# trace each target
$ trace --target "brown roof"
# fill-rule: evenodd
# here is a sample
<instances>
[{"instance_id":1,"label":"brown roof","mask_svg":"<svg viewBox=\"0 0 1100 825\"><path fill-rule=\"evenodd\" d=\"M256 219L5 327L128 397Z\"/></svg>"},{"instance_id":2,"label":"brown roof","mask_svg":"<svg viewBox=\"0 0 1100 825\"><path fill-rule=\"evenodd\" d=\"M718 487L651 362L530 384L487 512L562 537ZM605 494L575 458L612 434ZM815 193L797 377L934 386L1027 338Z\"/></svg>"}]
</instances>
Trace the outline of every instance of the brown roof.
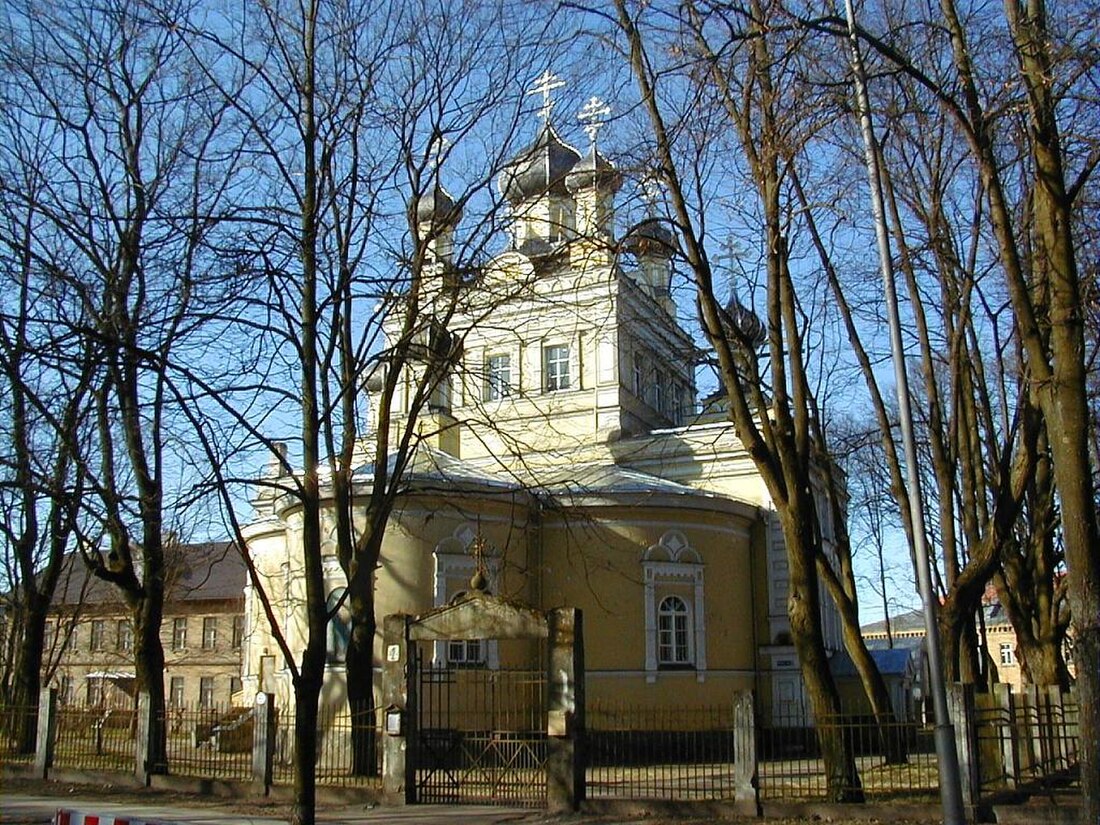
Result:
<instances>
[{"instance_id":1,"label":"brown roof","mask_svg":"<svg viewBox=\"0 0 1100 825\"><path fill-rule=\"evenodd\" d=\"M231 542L205 542L180 545L167 555L166 564L168 571L168 601L189 601L241 599L247 576L244 560ZM111 603L120 601L120 593L114 585L92 576L78 553L66 555L53 601L55 606Z\"/></svg>"}]
</instances>

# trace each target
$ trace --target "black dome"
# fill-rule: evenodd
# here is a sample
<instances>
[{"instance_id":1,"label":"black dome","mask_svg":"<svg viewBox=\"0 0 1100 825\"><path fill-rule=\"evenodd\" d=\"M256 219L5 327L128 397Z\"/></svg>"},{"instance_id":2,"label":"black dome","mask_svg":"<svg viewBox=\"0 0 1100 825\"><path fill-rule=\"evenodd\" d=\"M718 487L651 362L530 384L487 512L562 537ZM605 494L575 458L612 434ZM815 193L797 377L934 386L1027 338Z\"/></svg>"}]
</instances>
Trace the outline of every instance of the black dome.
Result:
<instances>
[{"instance_id":1,"label":"black dome","mask_svg":"<svg viewBox=\"0 0 1100 825\"><path fill-rule=\"evenodd\" d=\"M680 250L677 237L666 225L667 221L653 216L642 221L631 228L624 239L623 243L626 250L637 255L653 254L670 257Z\"/></svg>"},{"instance_id":2,"label":"black dome","mask_svg":"<svg viewBox=\"0 0 1100 825\"><path fill-rule=\"evenodd\" d=\"M614 191L618 189L622 182L622 178L612 163L602 156L593 145L587 154L573 168L566 177L566 185L569 191L574 193L586 187L597 186L610 189Z\"/></svg>"},{"instance_id":3,"label":"black dome","mask_svg":"<svg viewBox=\"0 0 1100 825\"><path fill-rule=\"evenodd\" d=\"M754 348L760 347L767 339L767 332L763 322L753 310L742 303L735 294L730 297L725 307L726 318L727 324L735 328L747 341Z\"/></svg>"},{"instance_id":4,"label":"black dome","mask_svg":"<svg viewBox=\"0 0 1100 825\"><path fill-rule=\"evenodd\" d=\"M437 223L444 226L448 225L452 226L457 225L462 215L462 209L456 206L454 199L440 186L436 184L430 191L421 197L418 204L416 217L419 224L432 223Z\"/></svg>"},{"instance_id":5,"label":"black dome","mask_svg":"<svg viewBox=\"0 0 1100 825\"><path fill-rule=\"evenodd\" d=\"M565 178L581 158L579 154L561 140L548 122L540 132L535 142L516 156L501 173L498 180L501 191L512 204L551 192L566 194Z\"/></svg>"}]
</instances>

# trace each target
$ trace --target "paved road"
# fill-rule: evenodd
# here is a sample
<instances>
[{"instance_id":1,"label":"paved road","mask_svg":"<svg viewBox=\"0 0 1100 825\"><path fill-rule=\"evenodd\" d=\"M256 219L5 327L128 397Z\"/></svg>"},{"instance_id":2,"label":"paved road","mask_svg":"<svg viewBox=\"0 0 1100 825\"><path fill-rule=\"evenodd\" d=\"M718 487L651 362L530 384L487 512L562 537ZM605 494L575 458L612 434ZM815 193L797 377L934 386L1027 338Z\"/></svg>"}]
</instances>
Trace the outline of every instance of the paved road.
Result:
<instances>
[{"instance_id":1,"label":"paved road","mask_svg":"<svg viewBox=\"0 0 1100 825\"><path fill-rule=\"evenodd\" d=\"M0 822L27 825L49 823L58 808L102 815L123 816L187 825L285 825L286 819L252 816L233 811L221 812L213 807L189 808L183 806L102 801L88 798L37 796L5 793L0 799ZM334 825L373 825L377 823L398 823L422 825L496 825L545 822L547 818L545 812L520 809L491 808L468 806L422 806L406 808L379 808L367 809L362 806L351 806L318 811L318 822Z\"/></svg>"}]
</instances>

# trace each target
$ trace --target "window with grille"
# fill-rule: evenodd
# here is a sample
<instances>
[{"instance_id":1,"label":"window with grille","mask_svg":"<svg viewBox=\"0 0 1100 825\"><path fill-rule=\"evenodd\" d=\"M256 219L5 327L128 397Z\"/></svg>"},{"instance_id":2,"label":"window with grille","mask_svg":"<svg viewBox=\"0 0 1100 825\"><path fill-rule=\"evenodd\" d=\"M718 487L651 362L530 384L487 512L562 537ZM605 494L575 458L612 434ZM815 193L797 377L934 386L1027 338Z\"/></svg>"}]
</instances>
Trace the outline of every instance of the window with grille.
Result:
<instances>
[{"instance_id":1,"label":"window with grille","mask_svg":"<svg viewBox=\"0 0 1100 825\"><path fill-rule=\"evenodd\" d=\"M232 636L232 646L234 650L238 650L242 647L244 635L244 616L238 615L233 617Z\"/></svg>"},{"instance_id":2,"label":"window with grille","mask_svg":"<svg viewBox=\"0 0 1100 825\"><path fill-rule=\"evenodd\" d=\"M486 381L484 399L488 401L499 400L511 395L511 379L510 356L506 354L490 355L486 360L485 369Z\"/></svg>"},{"instance_id":3,"label":"window with grille","mask_svg":"<svg viewBox=\"0 0 1100 825\"><path fill-rule=\"evenodd\" d=\"M557 345L544 348L545 388L548 392L568 389L570 385L570 356L569 347Z\"/></svg>"},{"instance_id":4,"label":"window with grille","mask_svg":"<svg viewBox=\"0 0 1100 825\"><path fill-rule=\"evenodd\" d=\"M658 610L658 662L660 667L686 667L692 665L691 644L691 637L688 606L679 596L668 596L661 601Z\"/></svg>"},{"instance_id":5,"label":"window with grille","mask_svg":"<svg viewBox=\"0 0 1100 825\"><path fill-rule=\"evenodd\" d=\"M173 707L179 708L183 706L184 702L184 677L173 676L170 681L169 703Z\"/></svg>"},{"instance_id":6,"label":"window with grille","mask_svg":"<svg viewBox=\"0 0 1100 825\"><path fill-rule=\"evenodd\" d=\"M91 625L90 645L92 652L99 652L105 650L105 622L102 620L94 620Z\"/></svg>"},{"instance_id":7,"label":"window with grille","mask_svg":"<svg viewBox=\"0 0 1100 825\"><path fill-rule=\"evenodd\" d=\"M119 620L117 624L116 649L121 652L130 652L133 648L133 629L131 623L127 620Z\"/></svg>"},{"instance_id":8,"label":"window with grille","mask_svg":"<svg viewBox=\"0 0 1100 825\"><path fill-rule=\"evenodd\" d=\"M183 617L173 619L172 638L172 646L174 650L184 650L187 646L187 619Z\"/></svg>"},{"instance_id":9,"label":"window with grille","mask_svg":"<svg viewBox=\"0 0 1100 825\"><path fill-rule=\"evenodd\" d=\"M200 677L200 692L199 696L200 706L206 710L214 706L214 677Z\"/></svg>"}]
</instances>

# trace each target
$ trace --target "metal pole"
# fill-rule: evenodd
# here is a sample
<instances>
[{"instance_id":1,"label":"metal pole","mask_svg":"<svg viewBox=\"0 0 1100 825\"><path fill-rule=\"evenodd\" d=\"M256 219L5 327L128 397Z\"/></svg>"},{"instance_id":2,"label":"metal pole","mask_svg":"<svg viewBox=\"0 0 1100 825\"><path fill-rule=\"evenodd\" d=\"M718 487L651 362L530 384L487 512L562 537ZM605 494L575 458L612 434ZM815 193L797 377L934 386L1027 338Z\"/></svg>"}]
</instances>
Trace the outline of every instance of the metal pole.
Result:
<instances>
[{"instance_id":1,"label":"metal pole","mask_svg":"<svg viewBox=\"0 0 1100 825\"><path fill-rule=\"evenodd\" d=\"M871 119L864 67L858 45L853 0L845 0L852 65L855 78L857 101L872 199L872 210L883 280L899 409L900 425L907 471L908 495L918 581L923 607L935 721L935 742L938 759L941 799L945 825L966 825L954 730L949 718L942 660L935 612L936 606L931 580L920 484L909 394L891 253L885 218L878 149Z\"/></svg>"}]
</instances>

